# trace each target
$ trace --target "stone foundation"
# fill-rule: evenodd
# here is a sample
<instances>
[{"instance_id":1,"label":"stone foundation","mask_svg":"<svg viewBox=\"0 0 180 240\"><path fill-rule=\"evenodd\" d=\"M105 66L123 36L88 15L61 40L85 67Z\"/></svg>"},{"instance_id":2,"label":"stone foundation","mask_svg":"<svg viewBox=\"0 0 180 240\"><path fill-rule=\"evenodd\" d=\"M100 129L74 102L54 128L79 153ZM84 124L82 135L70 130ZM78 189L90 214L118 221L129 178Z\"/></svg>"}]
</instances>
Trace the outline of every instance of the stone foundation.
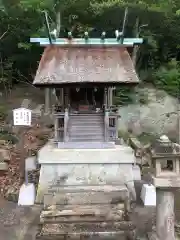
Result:
<instances>
[{"instance_id":1,"label":"stone foundation","mask_svg":"<svg viewBox=\"0 0 180 240\"><path fill-rule=\"evenodd\" d=\"M81 188L89 186L102 186L103 189L103 186L121 186L126 185L135 200L136 197L134 187L134 181L133 164L135 164L135 160L132 149L126 146L116 146L112 149L59 149L51 142L46 145L39 151L38 160L41 165L40 176L36 202L42 204L44 195L46 194L52 185L59 185L62 189L66 187L77 188ZM102 194L102 200L104 197L104 191L99 189L98 194ZM117 190L115 195L112 195L118 197L119 193Z\"/></svg>"}]
</instances>

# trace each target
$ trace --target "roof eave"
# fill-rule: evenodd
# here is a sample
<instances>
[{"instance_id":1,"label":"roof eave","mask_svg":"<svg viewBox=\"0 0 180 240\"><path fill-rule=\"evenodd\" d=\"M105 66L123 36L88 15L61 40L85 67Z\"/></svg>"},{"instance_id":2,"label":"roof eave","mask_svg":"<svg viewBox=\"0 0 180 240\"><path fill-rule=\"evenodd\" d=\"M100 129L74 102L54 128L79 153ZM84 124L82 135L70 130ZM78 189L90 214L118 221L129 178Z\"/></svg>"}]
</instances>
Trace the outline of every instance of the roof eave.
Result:
<instances>
[{"instance_id":1,"label":"roof eave","mask_svg":"<svg viewBox=\"0 0 180 240\"><path fill-rule=\"evenodd\" d=\"M121 86L125 85L124 86L130 85L132 86L137 85L141 82L137 81L133 81L135 82L129 81L125 81L127 82L82 82L76 83L78 82L74 83L33 83L34 86L41 88L50 88L65 87L63 86L69 87L67 86L71 87L76 86L76 87L81 85L82 87L82 85L87 86L94 86L92 85L97 86Z\"/></svg>"}]
</instances>

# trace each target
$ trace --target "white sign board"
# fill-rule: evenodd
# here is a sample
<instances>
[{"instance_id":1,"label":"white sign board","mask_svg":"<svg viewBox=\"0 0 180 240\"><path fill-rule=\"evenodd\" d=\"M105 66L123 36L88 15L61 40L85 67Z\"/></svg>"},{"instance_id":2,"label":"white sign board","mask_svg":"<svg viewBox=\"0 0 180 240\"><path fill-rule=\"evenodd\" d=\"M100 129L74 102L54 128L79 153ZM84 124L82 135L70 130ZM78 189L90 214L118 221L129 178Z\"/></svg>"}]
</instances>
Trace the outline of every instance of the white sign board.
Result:
<instances>
[{"instance_id":1,"label":"white sign board","mask_svg":"<svg viewBox=\"0 0 180 240\"><path fill-rule=\"evenodd\" d=\"M15 126L29 126L31 125L32 111L28 109L24 108L17 108L19 109L14 109L13 112L13 121Z\"/></svg>"}]
</instances>

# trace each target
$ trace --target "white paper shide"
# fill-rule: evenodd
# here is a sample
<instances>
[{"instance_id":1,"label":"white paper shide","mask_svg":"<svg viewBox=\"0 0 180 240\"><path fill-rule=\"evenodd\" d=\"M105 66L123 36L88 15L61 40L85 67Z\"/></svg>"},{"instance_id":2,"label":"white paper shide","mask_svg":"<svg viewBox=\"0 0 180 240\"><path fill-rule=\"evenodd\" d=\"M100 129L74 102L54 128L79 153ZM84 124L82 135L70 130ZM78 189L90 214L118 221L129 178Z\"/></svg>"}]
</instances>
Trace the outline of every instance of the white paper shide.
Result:
<instances>
[{"instance_id":1,"label":"white paper shide","mask_svg":"<svg viewBox=\"0 0 180 240\"><path fill-rule=\"evenodd\" d=\"M28 109L24 108L17 108L19 109L14 109L13 112L13 121L15 126L29 126L31 125L32 117L32 111Z\"/></svg>"}]
</instances>

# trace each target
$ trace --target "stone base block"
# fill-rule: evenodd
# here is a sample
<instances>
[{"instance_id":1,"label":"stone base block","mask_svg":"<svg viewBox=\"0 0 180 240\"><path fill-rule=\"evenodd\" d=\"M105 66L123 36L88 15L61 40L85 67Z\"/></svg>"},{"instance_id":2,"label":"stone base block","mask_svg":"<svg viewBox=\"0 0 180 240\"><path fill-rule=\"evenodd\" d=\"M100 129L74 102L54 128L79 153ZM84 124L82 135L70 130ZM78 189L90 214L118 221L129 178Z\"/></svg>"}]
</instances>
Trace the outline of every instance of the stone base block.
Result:
<instances>
[{"instance_id":1,"label":"stone base block","mask_svg":"<svg viewBox=\"0 0 180 240\"><path fill-rule=\"evenodd\" d=\"M145 206L156 206L156 189L153 185L143 184L141 194L141 198Z\"/></svg>"},{"instance_id":2,"label":"stone base block","mask_svg":"<svg viewBox=\"0 0 180 240\"><path fill-rule=\"evenodd\" d=\"M23 206L30 206L34 205L36 195L35 186L34 184L23 184L20 189L18 203L18 205Z\"/></svg>"},{"instance_id":3,"label":"stone base block","mask_svg":"<svg viewBox=\"0 0 180 240\"><path fill-rule=\"evenodd\" d=\"M79 187L98 186L103 186L107 185L114 186L126 186L134 199L136 198L134 186L134 177L132 168L132 164L43 164L41 166L39 184L37 194L36 203L43 203L43 199L44 195L50 191L53 185L60 186L61 188L65 188L70 187L76 191ZM101 200L104 201L104 194L109 196L112 191L112 186L109 190L109 193L99 193L97 192L92 194L97 194ZM121 196L120 191L114 191L114 192L111 198L107 197L108 201L114 201L115 197ZM82 200L82 196L87 192L87 188L83 193L81 192L77 198ZM73 200L71 196L79 193L72 193L71 190L67 198ZM57 189L52 190L52 191L57 192ZM85 198L88 198L87 194Z\"/></svg>"}]
</instances>

